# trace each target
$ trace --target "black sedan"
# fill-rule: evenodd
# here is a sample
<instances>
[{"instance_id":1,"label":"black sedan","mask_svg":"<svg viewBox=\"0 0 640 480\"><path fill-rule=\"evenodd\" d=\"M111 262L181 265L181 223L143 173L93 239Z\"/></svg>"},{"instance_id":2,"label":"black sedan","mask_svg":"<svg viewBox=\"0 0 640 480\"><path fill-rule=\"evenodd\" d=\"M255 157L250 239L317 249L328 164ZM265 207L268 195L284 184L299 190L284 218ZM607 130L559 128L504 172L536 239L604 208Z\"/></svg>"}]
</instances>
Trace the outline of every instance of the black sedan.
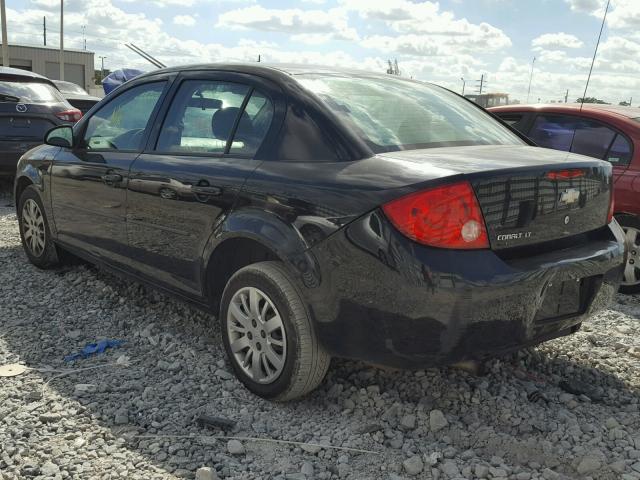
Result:
<instances>
[{"instance_id":1,"label":"black sedan","mask_svg":"<svg viewBox=\"0 0 640 480\"><path fill-rule=\"evenodd\" d=\"M493 356L577 331L582 323L608 303L619 286L624 266L624 236L612 216L612 171L609 163L582 156L538 148L467 100L434 85L382 75L318 68L247 65L206 65L155 71L128 82L73 127L57 127L48 133L45 144L22 156L14 189L25 255L39 268L57 267L69 252L170 293L218 315L225 348L237 377L253 392L267 398L286 401L308 393L322 381L333 355L397 367L419 368Z\"/></svg>"},{"instance_id":2,"label":"black sedan","mask_svg":"<svg viewBox=\"0 0 640 480\"><path fill-rule=\"evenodd\" d=\"M0 67L0 176L14 177L16 170L16 165L19 157L34 146L41 144L46 131L57 125L71 124L80 119L82 115L81 111L73 107L66 101L53 83L45 77L28 71L6 67Z\"/></svg>"}]
</instances>

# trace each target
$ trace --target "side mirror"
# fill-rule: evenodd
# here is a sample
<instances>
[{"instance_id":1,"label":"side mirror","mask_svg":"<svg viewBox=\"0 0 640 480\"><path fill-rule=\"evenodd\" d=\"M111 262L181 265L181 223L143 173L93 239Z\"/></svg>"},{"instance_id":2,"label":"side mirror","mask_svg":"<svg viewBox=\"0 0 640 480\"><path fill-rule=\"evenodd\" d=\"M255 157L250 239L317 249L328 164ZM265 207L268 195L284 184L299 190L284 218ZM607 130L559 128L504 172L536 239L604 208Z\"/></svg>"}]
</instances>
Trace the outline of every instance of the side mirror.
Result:
<instances>
[{"instance_id":1,"label":"side mirror","mask_svg":"<svg viewBox=\"0 0 640 480\"><path fill-rule=\"evenodd\" d=\"M44 142L49 145L62 147L67 148L73 148L73 129L69 126L65 125L61 126L55 127L48 131L45 137Z\"/></svg>"}]
</instances>

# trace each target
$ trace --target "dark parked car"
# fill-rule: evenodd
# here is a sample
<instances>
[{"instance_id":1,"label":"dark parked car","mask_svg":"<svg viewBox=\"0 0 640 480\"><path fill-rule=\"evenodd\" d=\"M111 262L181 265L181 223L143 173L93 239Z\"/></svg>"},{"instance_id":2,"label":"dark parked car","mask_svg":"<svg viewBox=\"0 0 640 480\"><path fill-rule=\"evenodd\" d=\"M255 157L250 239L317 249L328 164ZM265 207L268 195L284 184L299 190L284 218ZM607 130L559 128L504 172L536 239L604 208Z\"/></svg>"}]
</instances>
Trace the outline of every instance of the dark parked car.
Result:
<instances>
[{"instance_id":1,"label":"dark parked car","mask_svg":"<svg viewBox=\"0 0 640 480\"><path fill-rule=\"evenodd\" d=\"M539 146L578 153L610 162L613 166L614 183L615 217L624 230L627 238L629 254L621 288L622 293L640 293L640 109L621 106L586 104L581 109L579 104L573 105L551 104L553 105L517 105L495 108L490 111L536 142Z\"/></svg>"},{"instance_id":2,"label":"dark parked car","mask_svg":"<svg viewBox=\"0 0 640 480\"><path fill-rule=\"evenodd\" d=\"M92 96L81 87L74 83L66 81L53 80L54 83L63 95L66 100L73 106L80 110L84 114L88 112L91 108L101 100L99 97Z\"/></svg>"},{"instance_id":3,"label":"dark parked car","mask_svg":"<svg viewBox=\"0 0 640 480\"><path fill-rule=\"evenodd\" d=\"M16 165L20 156L33 147L42 143L45 133L54 126L73 123L81 118L81 112L70 105L64 98L52 82L47 78L31 72L7 67L0 67L0 176L6 176L13 177L16 172Z\"/></svg>"},{"instance_id":4,"label":"dark parked car","mask_svg":"<svg viewBox=\"0 0 640 480\"><path fill-rule=\"evenodd\" d=\"M164 290L218 314L224 345L236 375L253 393L285 401L308 393L322 381L333 355L398 367L415 368L488 357L577 331L584 320L607 304L617 290L624 267L624 235L611 215L612 165L595 159L535 148L478 107L438 86L381 75L302 67L272 68L260 65L210 65L161 70L130 80L72 128L62 126L47 133L46 144L23 156L14 188L25 255L39 268L59 266L66 251Z\"/></svg>"}]
</instances>

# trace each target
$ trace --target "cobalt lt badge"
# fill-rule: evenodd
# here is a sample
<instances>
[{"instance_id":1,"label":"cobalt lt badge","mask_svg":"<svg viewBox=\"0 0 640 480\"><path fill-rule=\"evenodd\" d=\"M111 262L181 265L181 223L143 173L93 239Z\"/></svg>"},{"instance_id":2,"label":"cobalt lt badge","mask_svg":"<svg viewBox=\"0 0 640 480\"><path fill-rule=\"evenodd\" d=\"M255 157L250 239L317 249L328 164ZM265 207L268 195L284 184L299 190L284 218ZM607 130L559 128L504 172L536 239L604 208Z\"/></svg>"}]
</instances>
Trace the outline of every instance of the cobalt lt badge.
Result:
<instances>
[{"instance_id":1,"label":"cobalt lt badge","mask_svg":"<svg viewBox=\"0 0 640 480\"><path fill-rule=\"evenodd\" d=\"M16 103L16 110L21 113L23 113L27 111L27 107L26 105L22 103L18 103L17 105Z\"/></svg>"},{"instance_id":2,"label":"cobalt lt badge","mask_svg":"<svg viewBox=\"0 0 640 480\"><path fill-rule=\"evenodd\" d=\"M570 222L570 218L568 215L564 217L564 224L566 225Z\"/></svg>"}]
</instances>

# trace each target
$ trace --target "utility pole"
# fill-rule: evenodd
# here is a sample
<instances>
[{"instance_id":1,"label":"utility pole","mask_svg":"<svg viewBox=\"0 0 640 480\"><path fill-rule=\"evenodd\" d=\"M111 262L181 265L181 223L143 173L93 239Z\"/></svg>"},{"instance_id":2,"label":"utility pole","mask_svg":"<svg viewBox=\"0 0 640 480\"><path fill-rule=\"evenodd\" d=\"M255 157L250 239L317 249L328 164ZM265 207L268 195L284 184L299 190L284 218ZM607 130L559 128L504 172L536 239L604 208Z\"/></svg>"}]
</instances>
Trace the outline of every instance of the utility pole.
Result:
<instances>
[{"instance_id":1,"label":"utility pole","mask_svg":"<svg viewBox=\"0 0 640 480\"><path fill-rule=\"evenodd\" d=\"M43 37L44 45L45 47L47 43L46 30L46 16L43 16Z\"/></svg>"},{"instance_id":2,"label":"utility pole","mask_svg":"<svg viewBox=\"0 0 640 480\"><path fill-rule=\"evenodd\" d=\"M64 54L63 31L63 12L64 14L63 4L64 0L60 0L60 52L59 59L60 69L59 80L64 81Z\"/></svg>"},{"instance_id":3,"label":"utility pole","mask_svg":"<svg viewBox=\"0 0 640 480\"><path fill-rule=\"evenodd\" d=\"M464 77L461 77L461 80L463 84L462 89L462 96L464 96L466 83Z\"/></svg>"},{"instance_id":4,"label":"utility pole","mask_svg":"<svg viewBox=\"0 0 640 480\"><path fill-rule=\"evenodd\" d=\"M482 74L480 80L478 80L475 82L479 84L477 85L478 91L478 92L481 96L482 95L483 89L485 86L487 82L485 79L485 74Z\"/></svg>"},{"instance_id":5,"label":"utility pole","mask_svg":"<svg viewBox=\"0 0 640 480\"><path fill-rule=\"evenodd\" d=\"M102 80L104 80L105 76L104 63L104 59L108 57L105 56L99 56L99 57L101 60L101 72Z\"/></svg>"},{"instance_id":6,"label":"utility pole","mask_svg":"<svg viewBox=\"0 0 640 480\"><path fill-rule=\"evenodd\" d=\"M631 97L629 101L629 106L632 106L633 97Z\"/></svg>"},{"instance_id":7,"label":"utility pole","mask_svg":"<svg viewBox=\"0 0 640 480\"><path fill-rule=\"evenodd\" d=\"M567 89L565 97L565 102L564 102L565 104L568 103L569 89Z\"/></svg>"},{"instance_id":8,"label":"utility pole","mask_svg":"<svg viewBox=\"0 0 640 480\"><path fill-rule=\"evenodd\" d=\"M529 83L527 98L527 103L529 103L529 101L531 90L532 81L534 70L534 66L536 61L536 57L533 57L531 68L530 78Z\"/></svg>"},{"instance_id":9,"label":"utility pole","mask_svg":"<svg viewBox=\"0 0 640 480\"><path fill-rule=\"evenodd\" d=\"M260 63L261 61L261 56L259 53L257 62Z\"/></svg>"},{"instance_id":10,"label":"utility pole","mask_svg":"<svg viewBox=\"0 0 640 480\"><path fill-rule=\"evenodd\" d=\"M82 27L83 45L83 49L86 50L86 40L85 33L86 27L84 24Z\"/></svg>"},{"instance_id":11,"label":"utility pole","mask_svg":"<svg viewBox=\"0 0 640 480\"><path fill-rule=\"evenodd\" d=\"M7 26L6 17L5 0L0 0L0 21L2 29L2 62L3 66L10 66L9 57L8 45L7 34Z\"/></svg>"}]
</instances>

